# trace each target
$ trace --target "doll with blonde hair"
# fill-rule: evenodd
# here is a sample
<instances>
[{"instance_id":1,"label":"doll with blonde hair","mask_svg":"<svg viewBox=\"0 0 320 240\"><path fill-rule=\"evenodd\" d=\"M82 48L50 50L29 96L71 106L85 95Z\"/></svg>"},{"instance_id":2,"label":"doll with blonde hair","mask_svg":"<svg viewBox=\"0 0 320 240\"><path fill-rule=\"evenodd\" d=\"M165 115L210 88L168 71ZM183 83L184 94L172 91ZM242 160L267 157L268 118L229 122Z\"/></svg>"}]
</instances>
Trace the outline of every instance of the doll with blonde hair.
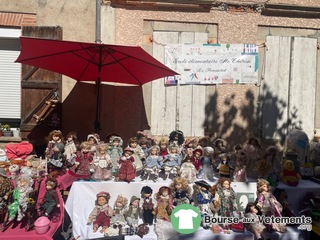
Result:
<instances>
[{"instance_id":1,"label":"doll with blonde hair","mask_svg":"<svg viewBox=\"0 0 320 240\"><path fill-rule=\"evenodd\" d=\"M191 188L185 178L181 177L175 177L169 187L170 187L171 191L171 195L173 199L173 206L177 206L183 204L191 204L193 203L192 196L192 192Z\"/></svg>"},{"instance_id":2,"label":"doll with blonde hair","mask_svg":"<svg viewBox=\"0 0 320 240\"><path fill-rule=\"evenodd\" d=\"M114 213L114 215L111 219L111 223L113 226L114 227L118 227L121 232L121 228L125 226L127 222L126 222L124 214L128 211L128 205L127 207L128 201L129 200L125 197L121 195L118 195L116 200L115 201L113 209Z\"/></svg>"},{"instance_id":3,"label":"doll with blonde hair","mask_svg":"<svg viewBox=\"0 0 320 240\"><path fill-rule=\"evenodd\" d=\"M110 180L112 177L112 162L110 157L107 151L108 151L108 145L102 142L96 146L96 152L93 158L93 161L90 169L93 173L92 175L92 179L97 180Z\"/></svg>"}]
</instances>

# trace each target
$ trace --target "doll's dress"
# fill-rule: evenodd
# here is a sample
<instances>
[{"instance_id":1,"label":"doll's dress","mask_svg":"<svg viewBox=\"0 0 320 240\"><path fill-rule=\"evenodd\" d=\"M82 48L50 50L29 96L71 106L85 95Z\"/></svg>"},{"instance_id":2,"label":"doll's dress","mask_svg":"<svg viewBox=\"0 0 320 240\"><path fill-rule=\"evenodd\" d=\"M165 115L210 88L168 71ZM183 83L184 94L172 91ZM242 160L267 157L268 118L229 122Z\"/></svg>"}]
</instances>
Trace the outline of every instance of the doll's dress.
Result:
<instances>
[{"instance_id":1,"label":"doll's dress","mask_svg":"<svg viewBox=\"0 0 320 240\"><path fill-rule=\"evenodd\" d=\"M126 208L121 208L115 207L114 210L114 215L111 219L111 224L121 225L123 226L127 224L125 223L127 223L125 219L124 214L126 212Z\"/></svg>"},{"instance_id":2,"label":"doll's dress","mask_svg":"<svg viewBox=\"0 0 320 240\"><path fill-rule=\"evenodd\" d=\"M71 141L67 141L64 148L64 155L66 160L72 165L75 163L76 158L76 154L75 154L77 150L75 144L73 140Z\"/></svg>"},{"instance_id":3,"label":"doll's dress","mask_svg":"<svg viewBox=\"0 0 320 240\"><path fill-rule=\"evenodd\" d=\"M264 224L259 221L258 216L257 214L253 213L252 213L248 212L250 213L246 213L243 215L247 218L255 219L254 223L246 223L244 224L247 229L252 232L257 231L259 233L263 233L261 232L266 231L266 228Z\"/></svg>"},{"instance_id":4,"label":"doll's dress","mask_svg":"<svg viewBox=\"0 0 320 240\"><path fill-rule=\"evenodd\" d=\"M138 144L137 147L133 148L131 148L134 152L132 156L134 157L135 163L135 167L136 171L139 171L143 169L143 164L141 159L146 157L145 156L144 153L142 149Z\"/></svg>"},{"instance_id":5,"label":"doll's dress","mask_svg":"<svg viewBox=\"0 0 320 240\"><path fill-rule=\"evenodd\" d=\"M202 169L202 175L197 176L206 180L213 181L214 179L214 174L212 164L211 157L205 156L204 155L201 159Z\"/></svg>"},{"instance_id":6,"label":"doll's dress","mask_svg":"<svg viewBox=\"0 0 320 240\"><path fill-rule=\"evenodd\" d=\"M238 209L236 203L236 195L233 189L230 186L230 189L224 189L222 186L218 187L217 191L220 198L220 215L224 217L232 217L234 212L239 210Z\"/></svg>"},{"instance_id":7,"label":"doll's dress","mask_svg":"<svg viewBox=\"0 0 320 240\"><path fill-rule=\"evenodd\" d=\"M282 206L276 199L273 195L272 193L268 192L266 193L259 193L257 197L257 203L262 206L261 209L262 214L267 216L271 216L272 215L276 217L280 217L282 216L281 213L283 208L282 207Z\"/></svg>"},{"instance_id":8,"label":"doll's dress","mask_svg":"<svg viewBox=\"0 0 320 240\"><path fill-rule=\"evenodd\" d=\"M112 163L112 171L114 174L118 172L119 170L119 168L118 159L122 156L123 152L122 148L120 147L112 147L109 149L109 153Z\"/></svg>"},{"instance_id":9,"label":"doll's dress","mask_svg":"<svg viewBox=\"0 0 320 240\"><path fill-rule=\"evenodd\" d=\"M157 205L156 218L163 219L169 221L170 221L170 219L171 211L170 206L172 206L172 199L168 196L164 197L159 197L158 202L157 200Z\"/></svg>"},{"instance_id":10,"label":"doll's dress","mask_svg":"<svg viewBox=\"0 0 320 240\"><path fill-rule=\"evenodd\" d=\"M173 173L173 174L177 174L180 168L181 162L181 158L179 154L168 154L164 156L163 164L165 172L168 174Z\"/></svg>"},{"instance_id":11,"label":"doll's dress","mask_svg":"<svg viewBox=\"0 0 320 240\"><path fill-rule=\"evenodd\" d=\"M176 206L183 204L188 204L190 203L191 195L192 194L190 194L185 191L181 189L177 190L173 190L171 196L172 194L173 200L173 205Z\"/></svg>"},{"instance_id":12,"label":"doll's dress","mask_svg":"<svg viewBox=\"0 0 320 240\"><path fill-rule=\"evenodd\" d=\"M246 168L247 176L251 178L257 178L258 176L256 169L256 162L260 159L262 154L260 150L251 145L246 145L243 149L247 157Z\"/></svg>"},{"instance_id":13,"label":"doll's dress","mask_svg":"<svg viewBox=\"0 0 320 240\"><path fill-rule=\"evenodd\" d=\"M180 175L182 178L186 178L188 183L192 183L197 180L196 179L197 172L195 166L190 162L186 162L182 164L180 170Z\"/></svg>"},{"instance_id":14,"label":"doll's dress","mask_svg":"<svg viewBox=\"0 0 320 240\"><path fill-rule=\"evenodd\" d=\"M210 205L214 196L207 190L205 191L200 191L198 194L198 206L201 213L203 215L211 214Z\"/></svg>"},{"instance_id":15,"label":"doll's dress","mask_svg":"<svg viewBox=\"0 0 320 240\"><path fill-rule=\"evenodd\" d=\"M110 156L107 154L103 154L105 155L96 156L94 157L93 164L93 168L92 168L94 172L91 177L95 180L108 180L112 178L112 166Z\"/></svg>"},{"instance_id":16,"label":"doll's dress","mask_svg":"<svg viewBox=\"0 0 320 240\"><path fill-rule=\"evenodd\" d=\"M135 161L133 157L131 156L127 158L124 156L122 156L119 160L119 164L121 164L119 171L119 179L122 180L126 181L130 181L134 179L136 175L134 166L133 165L134 161Z\"/></svg>"},{"instance_id":17,"label":"doll's dress","mask_svg":"<svg viewBox=\"0 0 320 240\"><path fill-rule=\"evenodd\" d=\"M64 148L65 146L61 140L55 141L52 140L48 142L48 143L46 151L46 158L47 158L49 163L53 165L55 167L61 168L63 166L64 154L63 156ZM53 150L56 147L60 150L57 152Z\"/></svg>"},{"instance_id":18,"label":"doll's dress","mask_svg":"<svg viewBox=\"0 0 320 240\"><path fill-rule=\"evenodd\" d=\"M151 155L146 158L146 160L145 169L144 169L147 173L151 173L158 174L159 171L163 163L162 162L162 157L157 155Z\"/></svg>"},{"instance_id":19,"label":"doll's dress","mask_svg":"<svg viewBox=\"0 0 320 240\"><path fill-rule=\"evenodd\" d=\"M50 189L52 190L47 190L44 196L41 206L45 211L46 214L49 215L57 204L59 204L59 201L58 196L55 189Z\"/></svg>"},{"instance_id":20,"label":"doll's dress","mask_svg":"<svg viewBox=\"0 0 320 240\"><path fill-rule=\"evenodd\" d=\"M141 215L141 209L138 207L136 207L130 206L128 210L129 211L126 211L124 215L125 215L125 218L129 226L137 227L138 225L139 219Z\"/></svg>"}]
</instances>

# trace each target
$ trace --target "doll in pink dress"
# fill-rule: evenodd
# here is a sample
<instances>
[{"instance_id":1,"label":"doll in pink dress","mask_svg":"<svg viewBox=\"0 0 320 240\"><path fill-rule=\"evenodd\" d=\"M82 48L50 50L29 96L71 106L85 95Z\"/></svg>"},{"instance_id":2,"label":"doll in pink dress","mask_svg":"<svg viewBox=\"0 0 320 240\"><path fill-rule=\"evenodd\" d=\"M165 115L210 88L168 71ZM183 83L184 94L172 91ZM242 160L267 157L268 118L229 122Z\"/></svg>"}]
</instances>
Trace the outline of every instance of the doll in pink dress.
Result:
<instances>
[{"instance_id":1,"label":"doll in pink dress","mask_svg":"<svg viewBox=\"0 0 320 240\"><path fill-rule=\"evenodd\" d=\"M77 153L76 161L73 167L70 168L63 176L59 176L57 179L59 188L62 190L66 190L69 186L71 186L73 182L82 179L90 179L91 175L90 170L93 159L93 154L91 151L91 146L92 145L87 142L82 142L80 146L81 151Z\"/></svg>"},{"instance_id":2,"label":"doll in pink dress","mask_svg":"<svg viewBox=\"0 0 320 240\"><path fill-rule=\"evenodd\" d=\"M90 214L87 223L87 225L91 225L92 222L93 224L93 232L97 231L99 227L103 227L100 231L102 234L109 226L110 228L110 222L111 218L114 214L113 210L109 205L108 203L110 198L110 194L107 192L101 192L97 194L97 199L95 203L96 206Z\"/></svg>"},{"instance_id":3,"label":"doll in pink dress","mask_svg":"<svg viewBox=\"0 0 320 240\"><path fill-rule=\"evenodd\" d=\"M135 178L136 174L134 164L135 164L135 160L133 156L132 156L134 151L130 148L128 147L124 149L124 153L123 156L121 156L118 162L120 166L119 173L119 180L125 181L129 183Z\"/></svg>"},{"instance_id":4,"label":"doll in pink dress","mask_svg":"<svg viewBox=\"0 0 320 240\"><path fill-rule=\"evenodd\" d=\"M269 183L267 180L263 179L258 179L257 188L257 194L256 205L263 215L267 216L268 217L272 216L277 217L282 217L282 211L283 207L282 206L271 192L269 188ZM270 230L272 229L273 230L282 232L286 231L286 228L284 224L280 224L274 223L269 226L268 226Z\"/></svg>"},{"instance_id":5,"label":"doll in pink dress","mask_svg":"<svg viewBox=\"0 0 320 240\"><path fill-rule=\"evenodd\" d=\"M110 180L112 177L112 162L110 157L108 153L107 154L108 146L108 145L104 143L100 142L100 144L96 146L96 153L95 153L91 167L92 175L92 179L97 180Z\"/></svg>"}]
</instances>

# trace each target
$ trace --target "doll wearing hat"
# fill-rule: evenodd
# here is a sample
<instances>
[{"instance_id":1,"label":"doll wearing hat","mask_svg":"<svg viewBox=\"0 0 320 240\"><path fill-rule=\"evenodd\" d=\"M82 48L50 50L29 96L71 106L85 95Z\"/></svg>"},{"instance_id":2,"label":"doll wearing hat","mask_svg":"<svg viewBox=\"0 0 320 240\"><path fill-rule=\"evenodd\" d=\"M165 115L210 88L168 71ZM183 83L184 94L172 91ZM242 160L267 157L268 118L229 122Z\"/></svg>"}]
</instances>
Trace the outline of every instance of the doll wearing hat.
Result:
<instances>
[{"instance_id":1,"label":"doll wearing hat","mask_svg":"<svg viewBox=\"0 0 320 240\"><path fill-rule=\"evenodd\" d=\"M123 156L118 160L119 166L120 164L119 173L119 180L125 181L129 183L135 178L136 174L134 164L135 164L135 160L133 156L132 156L134 151L130 148L128 147L124 149L124 151Z\"/></svg>"},{"instance_id":2,"label":"doll wearing hat","mask_svg":"<svg viewBox=\"0 0 320 240\"><path fill-rule=\"evenodd\" d=\"M185 141L184 134L181 130L175 130L171 132L169 136L169 145L173 145L178 147L179 148L179 152L183 151L182 150L184 141Z\"/></svg>"},{"instance_id":3,"label":"doll wearing hat","mask_svg":"<svg viewBox=\"0 0 320 240\"><path fill-rule=\"evenodd\" d=\"M161 156L159 156L159 150L160 150L158 146L152 146L149 150L149 154L147 158L146 159L144 168L143 175L147 175L147 181L149 178L151 173L152 174L154 175L154 181L156 181L158 179L159 173L163 164L163 160Z\"/></svg>"},{"instance_id":4,"label":"doll wearing hat","mask_svg":"<svg viewBox=\"0 0 320 240\"><path fill-rule=\"evenodd\" d=\"M179 171L181 163L181 157L179 153L178 152L178 147L176 146L170 146L169 149L169 154L165 155L164 158L163 164L165 172L165 179L169 178L169 174L173 174L175 178Z\"/></svg>"},{"instance_id":5,"label":"doll wearing hat","mask_svg":"<svg viewBox=\"0 0 320 240\"><path fill-rule=\"evenodd\" d=\"M128 209L124 214L124 216L127 222L130 227L138 227L138 223L140 218L141 218L141 209L139 205L140 203L140 198L136 197L137 196L132 196L130 200L129 208Z\"/></svg>"},{"instance_id":6,"label":"doll wearing hat","mask_svg":"<svg viewBox=\"0 0 320 240\"><path fill-rule=\"evenodd\" d=\"M148 186L144 186L141 190L142 204L142 214L143 222L146 224L153 225L154 216L153 212L154 208L154 204L151 197L153 192L152 188Z\"/></svg>"},{"instance_id":7,"label":"doll wearing hat","mask_svg":"<svg viewBox=\"0 0 320 240\"><path fill-rule=\"evenodd\" d=\"M99 192L96 197L97 197L95 204L96 205L92 212L90 214L87 223L87 225L91 225L92 222L93 224L93 232L97 231L99 227L103 227L100 231L102 234L109 226L110 228L110 220L111 218L114 214L113 210L109 205L108 203L110 198L110 194L107 192Z\"/></svg>"},{"instance_id":8,"label":"doll wearing hat","mask_svg":"<svg viewBox=\"0 0 320 240\"><path fill-rule=\"evenodd\" d=\"M100 136L96 133L91 133L93 134L88 134L87 138L87 142L90 144L91 148L91 152L95 153L94 152L96 151L96 147L100 142Z\"/></svg>"}]
</instances>

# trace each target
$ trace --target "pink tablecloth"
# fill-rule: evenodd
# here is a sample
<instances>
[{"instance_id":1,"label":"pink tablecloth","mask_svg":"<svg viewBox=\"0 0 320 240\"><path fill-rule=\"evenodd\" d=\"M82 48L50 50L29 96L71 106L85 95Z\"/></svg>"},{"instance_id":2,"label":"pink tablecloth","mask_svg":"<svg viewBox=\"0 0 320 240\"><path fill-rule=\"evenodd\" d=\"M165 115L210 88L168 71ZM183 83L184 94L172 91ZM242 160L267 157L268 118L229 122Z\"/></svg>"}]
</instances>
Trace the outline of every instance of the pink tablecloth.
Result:
<instances>
[{"instance_id":1,"label":"pink tablecloth","mask_svg":"<svg viewBox=\"0 0 320 240\"><path fill-rule=\"evenodd\" d=\"M37 234L34 229L29 231L25 231L25 228L20 228L20 224L14 228L12 227L15 225L12 225L7 229L3 232L0 232L0 239L3 240L11 239L18 240L16 239L31 240L52 240L54 234L61 224L64 217L64 203L59 190L58 187L56 190L59 198L60 206L60 217L58 221L57 222L53 222L51 221L49 230L46 234L40 235ZM38 199L38 202L41 202L44 196L45 192L45 180L42 180L40 187Z\"/></svg>"}]
</instances>

